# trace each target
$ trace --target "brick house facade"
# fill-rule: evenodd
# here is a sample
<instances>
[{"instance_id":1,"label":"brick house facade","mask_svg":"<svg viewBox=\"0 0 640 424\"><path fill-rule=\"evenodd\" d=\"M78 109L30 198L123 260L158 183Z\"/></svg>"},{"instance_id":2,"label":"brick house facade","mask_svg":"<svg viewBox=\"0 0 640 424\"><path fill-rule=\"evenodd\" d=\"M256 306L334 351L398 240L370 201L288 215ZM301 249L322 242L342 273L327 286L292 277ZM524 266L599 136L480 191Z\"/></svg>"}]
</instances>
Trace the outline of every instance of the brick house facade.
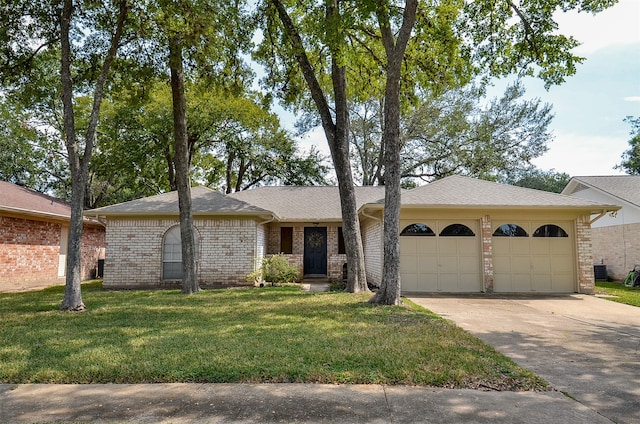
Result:
<instances>
[{"instance_id":1,"label":"brick house facade","mask_svg":"<svg viewBox=\"0 0 640 424\"><path fill-rule=\"evenodd\" d=\"M401 274L403 291L565 293L569 292L592 293L594 286L590 237L592 215L617 210L616 206L462 177L450 177L423 187L403 192L400 225ZM191 190L197 240L197 277L202 287L212 287L255 284L246 278L266 256L282 253L300 271L300 275L342 280L347 259L341 232L340 198L337 187L266 187L225 195L200 186ZM107 220L107 237L104 285L109 288L158 287L174 287L180 285L181 265L181 248L179 241L177 194L173 192L90 211L86 214ZM379 286L383 273L383 231L384 187L357 187L356 192L368 283ZM500 228L517 229L513 234Z\"/></svg>"},{"instance_id":2,"label":"brick house facade","mask_svg":"<svg viewBox=\"0 0 640 424\"><path fill-rule=\"evenodd\" d=\"M592 245L593 257L593 265L605 265L608 278L615 280L623 280L635 265L640 265L640 176L624 175L616 176L573 177L562 192L564 194L583 199L620 205L620 210L602 216L590 225L590 235L584 238Z\"/></svg>"},{"instance_id":3,"label":"brick house facade","mask_svg":"<svg viewBox=\"0 0 640 424\"><path fill-rule=\"evenodd\" d=\"M20 186L0 181L0 269L0 291L21 291L65 283L66 267L66 255L70 210L66 203ZM103 225L97 222L87 222L84 227L81 245L81 267L83 279L96 277L98 260L104 258L105 230Z\"/></svg>"}]
</instances>

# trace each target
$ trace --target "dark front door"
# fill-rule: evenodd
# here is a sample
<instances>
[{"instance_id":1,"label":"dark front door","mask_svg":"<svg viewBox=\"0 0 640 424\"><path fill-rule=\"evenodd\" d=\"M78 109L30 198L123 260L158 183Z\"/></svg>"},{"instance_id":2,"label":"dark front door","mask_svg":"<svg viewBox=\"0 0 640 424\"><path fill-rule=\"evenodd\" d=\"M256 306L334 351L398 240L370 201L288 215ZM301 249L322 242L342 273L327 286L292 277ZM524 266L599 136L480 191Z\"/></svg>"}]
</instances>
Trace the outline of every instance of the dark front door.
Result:
<instances>
[{"instance_id":1,"label":"dark front door","mask_svg":"<svg viewBox=\"0 0 640 424\"><path fill-rule=\"evenodd\" d=\"M327 231L326 227L305 227L304 232L304 275L327 275Z\"/></svg>"}]
</instances>

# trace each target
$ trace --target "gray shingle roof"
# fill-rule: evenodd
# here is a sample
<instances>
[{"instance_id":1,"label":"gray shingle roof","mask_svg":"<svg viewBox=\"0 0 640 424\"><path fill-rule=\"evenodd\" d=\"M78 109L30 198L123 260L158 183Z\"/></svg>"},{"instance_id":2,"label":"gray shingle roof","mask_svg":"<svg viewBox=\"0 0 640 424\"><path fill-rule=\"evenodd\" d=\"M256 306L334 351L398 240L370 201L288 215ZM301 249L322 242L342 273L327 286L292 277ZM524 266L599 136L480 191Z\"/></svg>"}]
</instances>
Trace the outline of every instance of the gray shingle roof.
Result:
<instances>
[{"instance_id":1,"label":"gray shingle roof","mask_svg":"<svg viewBox=\"0 0 640 424\"><path fill-rule=\"evenodd\" d=\"M339 191L338 187L332 186L309 187L291 186L283 186L277 187L269 186L233 193L228 196L271 211L282 221L341 221L341 212ZM384 187L374 186L355 187L356 195L357 209L367 203L372 203L384 198Z\"/></svg>"},{"instance_id":2,"label":"gray shingle roof","mask_svg":"<svg viewBox=\"0 0 640 424\"><path fill-rule=\"evenodd\" d=\"M192 210L194 215L212 215L235 214L262 215L271 213L260 208L202 186L191 188ZM87 211L85 214L91 216L98 215L102 216L113 215L135 215L162 214L177 215L179 211L177 190L172 192L131 201Z\"/></svg>"},{"instance_id":3,"label":"gray shingle roof","mask_svg":"<svg viewBox=\"0 0 640 424\"><path fill-rule=\"evenodd\" d=\"M70 207L66 202L39 192L11 183L0 181L0 210L19 212L34 215L42 215L56 217L70 218Z\"/></svg>"},{"instance_id":4,"label":"gray shingle roof","mask_svg":"<svg viewBox=\"0 0 640 424\"><path fill-rule=\"evenodd\" d=\"M461 176L451 176L415 189L402 193L402 206L421 206L442 207L449 206L472 207L494 207L515 208L526 207L537 208L544 207L589 208L600 210L607 206L612 206L564 195L503 184Z\"/></svg>"},{"instance_id":5,"label":"gray shingle roof","mask_svg":"<svg viewBox=\"0 0 640 424\"><path fill-rule=\"evenodd\" d=\"M580 190L583 186L594 188L610 195L616 198L633 204L640 207L640 176L632 175L618 175L616 176L583 176L573 177L563 192L566 194L571 194Z\"/></svg>"}]
</instances>

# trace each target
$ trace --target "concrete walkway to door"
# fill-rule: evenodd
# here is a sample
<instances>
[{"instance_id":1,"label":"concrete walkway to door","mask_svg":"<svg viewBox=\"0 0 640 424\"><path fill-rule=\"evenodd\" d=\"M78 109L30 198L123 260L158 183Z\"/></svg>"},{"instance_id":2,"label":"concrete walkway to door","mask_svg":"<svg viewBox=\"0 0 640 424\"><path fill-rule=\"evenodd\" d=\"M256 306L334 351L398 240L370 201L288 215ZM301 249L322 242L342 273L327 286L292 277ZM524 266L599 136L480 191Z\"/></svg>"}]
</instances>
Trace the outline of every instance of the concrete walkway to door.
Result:
<instances>
[{"instance_id":1,"label":"concrete walkway to door","mask_svg":"<svg viewBox=\"0 0 640 424\"><path fill-rule=\"evenodd\" d=\"M532 371L550 383L553 388L566 394L582 404L617 423L640 423L640 308L634 307L587 295L546 296L492 295L426 295L422 296L408 296L412 301L450 320L478 337L512 359L520 365Z\"/></svg>"}]
</instances>

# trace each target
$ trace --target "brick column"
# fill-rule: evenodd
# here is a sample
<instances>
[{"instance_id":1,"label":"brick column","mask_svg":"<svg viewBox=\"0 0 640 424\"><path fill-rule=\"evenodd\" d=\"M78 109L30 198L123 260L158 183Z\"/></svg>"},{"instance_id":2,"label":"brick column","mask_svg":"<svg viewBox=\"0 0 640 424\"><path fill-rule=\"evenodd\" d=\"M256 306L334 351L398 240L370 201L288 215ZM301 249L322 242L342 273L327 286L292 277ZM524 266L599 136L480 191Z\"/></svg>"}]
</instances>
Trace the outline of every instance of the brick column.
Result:
<instances>
[{"instance_id":1,"label":"brick column","mask_svg":"<svg viewBox=\"0 0 640 424\"><path fill-rule=\"evenodd\" d=\"M491 217L488 215L484 215L481 220L482 244L483 275L483 290L487 293L493 293L494 287L494 271L493 264L492 241L492 228Z\"/></svg>"},{"instance_id":2,"label":"brick column","mask_svg":"<svg viewBox=\"0 0 640 424\"><path fill-rule=\"evenodd\" d=\"M595 279L593 265L593 259L591 239L591 230L590 217L587 215L577 219L576 224L576 239L577 249L578 271L578 292L585 294L593 294L595 289Z\"/></svg>"}]
</instances>

